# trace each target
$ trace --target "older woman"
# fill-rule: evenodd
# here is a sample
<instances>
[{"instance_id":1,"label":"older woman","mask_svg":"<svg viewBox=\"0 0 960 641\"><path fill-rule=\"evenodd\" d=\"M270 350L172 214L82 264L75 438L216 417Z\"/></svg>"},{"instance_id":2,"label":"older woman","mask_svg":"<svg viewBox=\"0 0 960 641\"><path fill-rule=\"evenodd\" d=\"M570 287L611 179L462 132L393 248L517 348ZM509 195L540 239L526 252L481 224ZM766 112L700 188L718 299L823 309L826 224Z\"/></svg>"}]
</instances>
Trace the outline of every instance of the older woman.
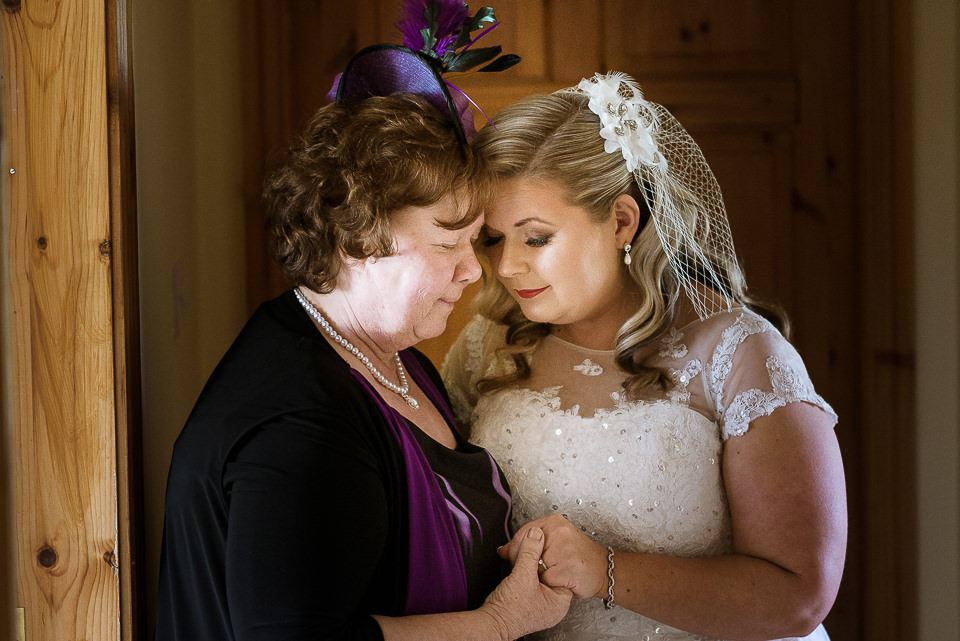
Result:
<instances>
[{"instance_id":1,"label":"older woman","mask_svg":"<svg viewBox=\"0 0 960 641\"><path fill-rule=\"evenodd\" d=\"M543 538L539 529L528 538L510 574L496 552L508 539L510 500L505 479L491 456L459 435L437 372L412 345L441 333L456 301L481 272L472 247L482 224L481 210L492 179L485 166L431 104L410 93L321 108L282 166L269 177L265 193L275 240L272 253L295 288L258 308L212 375L177 441L169 474L157 639L511 639L558 622L569 604L569 592L541 585L536 569Z\"/></svg>"}]
</instances>

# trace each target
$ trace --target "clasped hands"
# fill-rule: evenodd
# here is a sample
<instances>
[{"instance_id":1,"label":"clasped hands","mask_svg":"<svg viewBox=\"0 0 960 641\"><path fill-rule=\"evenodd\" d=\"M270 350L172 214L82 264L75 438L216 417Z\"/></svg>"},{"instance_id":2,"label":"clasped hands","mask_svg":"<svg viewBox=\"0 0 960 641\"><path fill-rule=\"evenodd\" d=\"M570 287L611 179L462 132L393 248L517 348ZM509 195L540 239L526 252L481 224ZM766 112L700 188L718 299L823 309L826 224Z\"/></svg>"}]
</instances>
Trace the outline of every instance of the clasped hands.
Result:
<instances>
[{"instance_id":1,"label":"clasped hands","mask_svg":"<svg viewBox=\"0 0 960 641\"><path fill-rule=\"evenodd\" d=\"M555 514L526 524L499 551L500 556L513 564L513 571L491 594L479 609L491 615L500 639L515 639L531 632L551 627L560 621L567 612L573 595L581 599L607 595L607 550L584 535L561 515Z\"/></svg>"},{"instance_id":2,"label":"clasped hands","mask_svg":"<svg viewBox=\"0 0 960 641\"><path fill-rule=\"evenodd\" d=\"M544 543L539 565L540 582L550 587L568 589L579 599L607 596L608 583L607 566L607 549L586 536L560 514L554 514L530 522L521 527L512 539L498 551L501 557L515 564L521 544L530 528L540 528L544 534Z\"/></svg>"}]
</instances>

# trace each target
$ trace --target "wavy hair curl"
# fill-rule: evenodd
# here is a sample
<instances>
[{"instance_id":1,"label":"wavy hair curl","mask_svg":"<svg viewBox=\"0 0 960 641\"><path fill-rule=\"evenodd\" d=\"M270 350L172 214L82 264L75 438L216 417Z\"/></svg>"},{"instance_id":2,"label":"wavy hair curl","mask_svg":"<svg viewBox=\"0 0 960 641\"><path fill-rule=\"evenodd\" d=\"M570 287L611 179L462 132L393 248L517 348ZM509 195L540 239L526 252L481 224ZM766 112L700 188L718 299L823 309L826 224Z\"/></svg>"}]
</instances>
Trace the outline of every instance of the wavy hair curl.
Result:
<instances>
[{"instance_id":1,"label":"wavy hair curl","mask_svg":"<svg viewBox=\"0 0 960 641\"><path fill-rule=\"evenodd\" d=\"M424 99L414 94L398 94L386 97L372 97L350 105L329 104L319 109L302 132L290 145L284 161L266 176L263 195L271 237L270 253L289 282L326 294L334 290L345 256L360 260L391 255L395 248L390 222L393 213L407 206L427 207L450 195L455 199L461 215L456 221L436 221L445 228L460 229L474 222L485 208L495 180L486 161L472 149L461 145L447 121Z\"/></svg>"}]
</instances>

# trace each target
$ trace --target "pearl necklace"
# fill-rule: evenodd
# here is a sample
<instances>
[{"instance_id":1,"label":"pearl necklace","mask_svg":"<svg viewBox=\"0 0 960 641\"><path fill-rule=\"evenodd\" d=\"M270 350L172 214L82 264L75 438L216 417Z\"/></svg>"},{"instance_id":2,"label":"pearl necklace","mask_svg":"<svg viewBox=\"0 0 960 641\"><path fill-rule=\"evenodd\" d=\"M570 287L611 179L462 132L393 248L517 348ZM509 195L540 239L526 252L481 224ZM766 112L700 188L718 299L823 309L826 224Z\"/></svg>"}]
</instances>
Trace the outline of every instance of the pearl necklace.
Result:
<instances>
[{"instance_id":1,"label":"pearl necklace","mask_svg":"<svg viewBox=\"0 0 960 641\"><path fill-rule=\"evenodd\" d=\"M398 377L401 385L396 384L387 379L359 349L338 333L320 313L301 293L298 287L294 291L295 295L302 306L317 322L326 333L335 341L346 349L363 363L378 382L383 386L401 396L412 409L419 410L419 404L417 400L408 394L409 386L399 353L394 354Z\"/></svg>"}]
</instances>

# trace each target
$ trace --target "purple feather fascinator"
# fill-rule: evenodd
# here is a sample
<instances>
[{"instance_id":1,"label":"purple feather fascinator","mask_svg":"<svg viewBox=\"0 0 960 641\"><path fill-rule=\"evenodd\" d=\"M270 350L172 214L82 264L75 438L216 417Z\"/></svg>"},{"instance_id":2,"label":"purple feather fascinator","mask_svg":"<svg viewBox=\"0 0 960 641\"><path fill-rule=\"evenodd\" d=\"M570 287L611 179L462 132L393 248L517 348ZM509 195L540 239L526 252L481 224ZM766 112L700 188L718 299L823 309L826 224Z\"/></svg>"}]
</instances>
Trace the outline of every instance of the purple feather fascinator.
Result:
<instances>
[{"instance_id":1,"label":"purple feather fascinator","mask_svg":"<svg viewBox=\"0 0 960 641\"><path fill-rule=\"evenodd\" d=\"M331 103L350 104L372 96L386 96L398 93L415 93L427 99L452 125L459 139L465 144L476 133L469 105L473 103L464 93L444 80L443 73L465 71L484 64L478 71L484 72L501 71L511 67L520 61L520 57L513 54L501 55L501 47L470 48L474 43L498 25L492 7L483 7L471 18L467 5L459 0L406 0L396 25L402 36L403 45L380 44L367 47L353 56L342 73L337 76L327 98ZM479 36L471 36L479 30Z\"/></svg>"},{"instance_id":2,"label":"purple feather fascinator","mask_svg":"<svg viewBox=\"0 0 960 641\"><path fill-rule=\"evenodd\" d=\"M403 38L403 45L415 51L421 51L426 48L430 49L441 59L454 45L465 22L470 18L468 6L460 0L437 0L432 3L427 0L409 0L401 10L401 16L396 25ZM432 38L434 42L424 42Z\"/></svg>"}]
</instances>

